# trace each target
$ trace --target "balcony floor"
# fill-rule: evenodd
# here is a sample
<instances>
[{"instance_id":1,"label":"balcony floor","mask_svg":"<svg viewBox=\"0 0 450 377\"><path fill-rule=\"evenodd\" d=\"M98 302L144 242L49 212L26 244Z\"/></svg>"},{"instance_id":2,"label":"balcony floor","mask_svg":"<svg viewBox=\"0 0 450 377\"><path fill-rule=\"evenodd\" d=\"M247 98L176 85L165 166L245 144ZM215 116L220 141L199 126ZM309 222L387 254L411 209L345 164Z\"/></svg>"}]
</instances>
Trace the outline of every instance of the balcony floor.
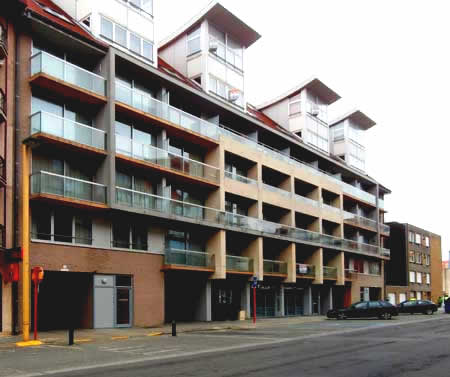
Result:
<instances>
[{"instance_id":1,"label":"balcony floor","mask_svg":"<svg viewBox=\"0 0 450 377\"><path fill-rule=\"evenodd\" d=\"M109 209L109 206L103 203L93 202L77 199L64 197L56 195L50 194L46 194L43 193L39 194L34 194L30 195L30 200L37 201L50 202L56 204L61 204L77 208L87 209L102 210Z\"/></svg>"},{"instance_id":2,"label":"balcony floor","mask_svg":"<svg viewBox=\"0 0 450 377\"><path fill-rule=\"evenodd\" d=\"M30 84L37 86L50 91L55 92L66 98L88 104L95 105L101 105L106 103L107 101L106 97L99 95L95 93L69 83L44 73L38 73L29 78Z\"/></svg>"},{"instance_id":3,"label":"balcony floor","mask_svg":"<svg viewBox=\"0 0 450 377\"><path fill-rule=\"evenodd\" d=\"M179 265L171 264L170 265L166 264L161 268L161 271L167 271L174 270L185 271L202 272L213 273L216 271L212 268L208 267L188 266Z\"/></svg>"}]
</instances>

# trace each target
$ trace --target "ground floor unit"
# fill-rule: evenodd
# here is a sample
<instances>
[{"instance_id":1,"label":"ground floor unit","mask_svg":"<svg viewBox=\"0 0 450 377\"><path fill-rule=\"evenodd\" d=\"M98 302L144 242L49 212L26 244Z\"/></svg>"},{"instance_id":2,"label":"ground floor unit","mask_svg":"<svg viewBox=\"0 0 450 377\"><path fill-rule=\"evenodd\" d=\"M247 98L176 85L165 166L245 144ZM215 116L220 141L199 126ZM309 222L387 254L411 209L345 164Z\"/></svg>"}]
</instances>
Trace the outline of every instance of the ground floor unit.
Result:
<instances>
[{"instance_id":1,"label":"ground floor unit","mask_svg":"<svg viewBox=\"0 0 450 377\"><path fill-rule=\"evenodd\" d=\"M284 276L264 276L255 289L251 287L252 273L227 273L226 279L214 279L211 271L182 266L167 268L163 254L100 249L89 247L77 247L59 244L32 242L30 250L30 266L42 266L45 271L44 279L39 287L38 326L40 331L76 328L151 327L175 320L179 322L237 320L253 317L254 295L256 300L256 317L274 317L312 315L324 315L330 308L343 307L357 301L383 298L382 277L351 275L343 285L338 285L336 279L324 279L322 284L316 284L314 278L299 278L293 283L287 283ZM3 278L0 293L1 312L0 323L3 332L8 333L14 328L20 330L22 308L20 283L6 283ZM34 295L31 289L31 313L33 313Z\"/></svg>"},{"instance_id":2,"label":"ground floor unit","mask_svg":"<svg viewBox=\"0 0 450 377\"><path fill-rule=\"evenodd\" d=\"M424 300L430 300L432 299L431 295L431 291L430 287L412 286L398 286L386 285L386 294L387 298L391 303L395 305L407 300L413 299Z\"/></svg>"}]
</instances>

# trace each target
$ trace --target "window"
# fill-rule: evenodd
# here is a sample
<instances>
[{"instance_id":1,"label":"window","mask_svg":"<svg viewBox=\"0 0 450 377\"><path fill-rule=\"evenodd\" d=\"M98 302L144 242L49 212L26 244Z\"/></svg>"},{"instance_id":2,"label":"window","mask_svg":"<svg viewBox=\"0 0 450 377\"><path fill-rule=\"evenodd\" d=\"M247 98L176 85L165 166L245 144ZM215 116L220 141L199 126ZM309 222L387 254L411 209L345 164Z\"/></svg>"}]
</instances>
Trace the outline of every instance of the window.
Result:
<instances>
[{"instance_id":1,"label":"window","mask_svg":"<svg viewBox=\"0 0 450 377\"><path fill-rule=\"evenodd\" d=\"M113 40L113 23L110 21L102 17L101 20L101 35L111 40Z\"/></svg>"},{"instance_id":2,"label":"window","mask_svg":"<svg viewBox=\"0 0 450 377\"><path fill-rule=\"evenodd\" d=\"M428 273L426 273L426 284L430 284L431 283L430 274Z\"/></svg>"},{"instance_id":3,"label":"window","mask_svg":"<svg viewBox=\"0 0 450 377\"><path fill-rule=\"evenodd\" d=\"M422 296L422 293L421 292L417 292L416 296L417 300L421 300Z\"/></svg>"},{"instance_id":4,"label":"window","mask_svg":"<svg viewBox=\"0 0 450 377\"><path fill-rule=\"evenodd\" d=\"M197 29L188 34L187 39L187 54L188 56L197 52L201 51L201 29L199 26Z\"/></svg>"},{"instance_id":5,"label":"window","mask_svg":"<svg viewBox=\"0 0 450 377\"><path fill-rule=\"evenodd\" d=\"M380 308L382 305L377 301L373 301L369 302L369 308Z\"/></svg>"},{"instance_id":6,"label":"window","mask_svg":"<svg viewBox=\"0 0 450 377\"><path fill-rule=\"evenodd\" d=\"M426 255L426 265L429 266L430 264L430 255Z\"/></svg>"},{"instance_id":7,"label":"window","mask_svg":"<svg viewBox=\"0 0 450 377\"><path fill-rule=\"evenodd\" d=\"M361 302L354 305L355 310L356 309L366 309L367 307L367 303L365 302Z\"/></svg>"},{"instance_id":8,"label":"window","mask_svg":"<svg viewBox=\"0 0 450 377\"><path fill-rule=\"evenodd\" d=\"M414 233L410 231L409 232L409 242L413 243L414 241Z\"/></svg>"},{"instance_id":9,"label":"window","mask_svg":"<svg viewBox=\"0 0 450 377\"><path fill-rule=\"evenodd\" d=\"M130 5L135 9L139 11L142 11L146 13L151 16L153 15L153 0L121 0Z\"/></svg>"},{"instance_id":10,"label":"window","mask_svg":"<svg viewBox=\"0 0 450 377\"><path fill-rule=\"evenodd\" d=\"M301 112L301 100L296 100L289 103L289 116L295 116L300 114Z\"/></svg>"},{"instance_id":11,"label":"window","mask_svg":"<svg viewBox=\"0 0 450 377\"><path fill-rule=\"evenodd\" d=\"M409 280L411 283L415 283L415 271L410 271L409 274Z\"/></svg>"},{"instance_id":12,"label":"window","mask_svg":"<svg viewBox=\"0 0 450 377\"><path fill-rule=\"evenodd\" d=\"M100 35L130 50L134 53L140 55L148 60L153 61L153 42L148 41L136 34L131 32L124 27L114 23L111 21L101 16L101 30Z\"/></svg>"},{"instance_id":13,"label":"window","mask_svg":"<svg viewBox=\"0 0 450 377\"><path fill-rule=\"evenodd\" d=\"M369 274L376 275L380 275L380 263L375 261L376 262L369 262Z\"/></svg>"},{"instance_id":14,"label":"window","mask_svg":"<svg viewBox=\"0 0 450 377\"><path fill-rule=\"evenodd\" d=\"M148 250L148 245L147 241L148 233L148 227L141 225L131 225L126 224L122 221L113 224L112 231L112 238L113 236L112 245L113 247L120 248L136 250L141 250L145 251Z\"/></svg>"},{"instance_id":15,"label":"window","mask_svg":"<svg viewBox=\"0 0 450 377\"><path fill-rule=\"evenodd\" d=\"M415 235L415 243L419 245L421 244L421 235L417 233Z\"/></svg>"},{"instance_id":16,"label":"window","mask_svg":"<svg viewBox=\"0 0 450 377\"><path fill-rule=\"evenodd\" d=\"M416 262L415 261L415 255L414 251L410 251L409 254L409 261L412 263Z\"/></svg>"},{"instance_id":17,"label":"window","mask_svg":"<svg viewBox=\"0 0 450 377\"><path fill-rule=\"evenodd\" d=\"M166 237L166 247L169 249L187 250L198 251L202 252L206 250L205 249L203 242L195 238L194 233L182 231L169 230Z\"/></svg>"},{"instance_id":18,"label":"window","mask_svg":"<svg viewBox=\"0 0 450 377\"><path fill-rule=\"evenodd\" d=\"M210 82L209 91L225 99L230 102L242 107L244 106L243 97L243 92L235 88L234 88L220 80L211 75L210 76Z\"/></svg>"},{"instance_id":19,"label":"window","mask_svg":"<svg viewBox=\"0 0 450 377\"><path fill-rule=\"evenodd\" d=\"M416 252L415 255L415 263L420 264L422 264L422 254L420 252Z\"/></svg>"},{"instance_id":20,"label":"window","mask_svg":"<svg viewBox=\"0 0 450 377\"><path fill-rule=\"evenodd\" d=\"M422 274L421 272L417 272L416 275L416 282L420 284L422 283Z\"/></svg>"},{"instance_id":21,"label":"window","mask_svg":"<svg viewBox=\"0 0 450 377\"><path fill-rule=\"evenodd\" d=\"M240 44L235 41L227 34L215 28L213 25L209 24L209 40L210 46L209 51L216 56L235 68L236 68L242 71L243 69L243 48Z\"/></svg>"},{"instance_id":22,"label":"window","mask_svg":"<svg viewBox=\"0 0 450 377\"><path fill-rule=\"evenodd\" d=\"M88 245L92 245L92 219L82 214L76 214L69 212L65 209L50 210L44 207L34 207L32 214L32 238L50 241L77 244Z\"/></svg>"},{"instance_id":23,"label":"window","mask_svg":"<svg viewBox=\"0 0 450 377\"><path fill-rule=\"evenodd\" d=\"M428 247L430 246L430 240L428 236L426 236L425 239L425 246Z\"/></svg>"}]
</instances>

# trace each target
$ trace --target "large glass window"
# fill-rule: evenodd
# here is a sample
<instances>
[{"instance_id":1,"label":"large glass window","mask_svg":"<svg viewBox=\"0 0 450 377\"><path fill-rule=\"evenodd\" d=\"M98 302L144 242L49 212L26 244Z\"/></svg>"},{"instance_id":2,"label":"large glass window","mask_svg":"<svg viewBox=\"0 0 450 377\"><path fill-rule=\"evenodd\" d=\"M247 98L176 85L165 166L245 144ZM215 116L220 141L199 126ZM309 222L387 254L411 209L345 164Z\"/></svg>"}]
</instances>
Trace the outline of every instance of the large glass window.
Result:
<instances>
[{"instance_id":1,"label":"large glass window","mask_svg":"<svg viewBox=\"0 0 450 377\"><path fill-rule=\"evenodd\" d=\"M196 237L194 233L183 231L169 230L166 237L166 247L170 249L187 250L198 251L202 252L205 251L205 247L203 243L200 238Z\"/></svg>"},{"instance_id":2,"label":"large glass window","mask_svg":"<svg viewBox=\"0 0 450 377\"><path fill-rule=\"evenodd\" d=\"M227 84L222 81L211 75L210 76L210 85L209 90L213 93L243 108L244 104L243 92Z\"/></svg>"},{"instance_id":3,"label":"large glass window","mask_svg":"<svg viewBox=\"0 0 450 377\"><path fill-rule=\"evenodd\" d=\"M111 40L113 40L113 23L110 21L102 17L101 20L101 35Z\"/></svg>"},{"instance_id":4,"label":"large glass window","mask_svg":"<svg viewBox=\"0 0 450 377\"><path fill-rule=\"evenodd\" d=\"M213 25L209 24L209 51L229 64L234 67L240 69L238 70L243 70L243 46L237 42L227 34L217 29Z\"/></svg>"},{"instance_id":5,"label":"large glass window","mask_svg":"<svg viewBox=\"0 0 450 377\"><path fill-rule=\"evenodd\" d=\"M415 235L415 243L419 245L421 244L421 235L417 233Z\"/></svg>"},{"instance_id":6,"label":"large glass window","mask_svg":"<svg viewBox=\"0 0 450 377\"><path fill-rule=\"evenodd\" d=\"M301 114L301 100L296 100L289 103L289 116L295 116Z\"/></svg>"},{"instance_id":7,"label":"large glass window","mask_svg":"<svg viewBox=\"0 0 450 377\"><path fill-rule=\"evenodd\" d=\"M409 280L411 283L415 283L415 271L410 271L409 274Z\"/></svg>"},{"instance_id":8,"label":"large glass window","mask_svg":"<svg viewBox=\"0 0 450 377\"><path fill-rule=\"evenodd\" d=\"M148 250L148 227L144 225L130 225L121 221L117 221L119 222L113 224L112 231L113 243L112 241L113 247L136 250Z\"/></svg>"},{"instance_id":9,"label":"large glass window","mask_svg":"<svg viewBox=\"0 0 450 377\"><path fill-rule=\"evenodd\" d=\"M187 55L190 55L200 51L201 49L201 29L199 26L198 28L188 34L187 39L187 45L188 43L187 50Z\"/></svg>"},{"instance_id":10,"label":"large glass window","mask_svg":"<svg viewBox=\"0 0 450 377\"><path fill-rule=\"evenodd\" d=\"M115 42L125 47L127 46L127 34L126 29L116 24L115 25Z\"/></svg>"}]
</instances>

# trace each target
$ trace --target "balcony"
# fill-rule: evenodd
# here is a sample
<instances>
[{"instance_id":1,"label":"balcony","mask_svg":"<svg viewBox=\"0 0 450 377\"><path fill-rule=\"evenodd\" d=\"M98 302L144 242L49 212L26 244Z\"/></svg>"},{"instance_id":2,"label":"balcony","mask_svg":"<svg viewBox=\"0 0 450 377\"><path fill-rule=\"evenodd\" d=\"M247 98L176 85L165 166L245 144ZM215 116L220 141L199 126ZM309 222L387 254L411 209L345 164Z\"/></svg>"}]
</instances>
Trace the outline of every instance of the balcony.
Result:
<instances>
[{"instance_id":1,"label":"balcony","mask_svg":"<svg viewBox=\"0 0 450 377\"><path fill-rule=\"evenodd\" d=\"M323 278L325 279L336 280L337 278L337 267L323 266Z\"/></svg>"},{"instance_id":2,"label":"balcony","mask_svg":"<svg viewBox=\"0 0 450 377\"><path fill-rule=\"evenodd\" d=\"M0 60L2 59L6 59L6 58L8 54L8 46L7 33L5 29L1 24L0 26Z\"/></svg>"},{"instance_id":3,"label":"balcony","mask_svg":"<svg viewBox=\"0 0 450 377\"><path fill-rule=\"evenodd\" d=\"M259 151L265 155L269 156L275 159L283 161L288 164L308 171L316 176L324 177L338 185L342 188L343 192L359 200L361 200L373 206L376 206L376 197L373 195L359 188L346 183L332 175L315 167L279 151L233 131L222 126L219 130L220 135L230 138L238 142L246 145Z\"/></svg>"},{"instance_id":4,"label":"balcony","mask_svg":"<svg viewBox=\"0 0 450 377\"><path fill-rule=\"evenodd\" d=\"M0 249L5 249L6 247L6 230L5 225L1 224L0 225Z\"/></svg>"},{"instance_id":5,"label":"balcony","mask_svg":"<svg viewBox=\"0 0 450 377\"><path fill-rule=\"evenodd\" d=\"M92 104L102 104L106 103L106 80L100 76L47 53L42 51L31 57L31 75L30 82L47 90L55 91L59 94L77 101L80 101Z\"/></svg>"},{"instance_id":6,"label":"balcony","mask_svg":"<svg viewBox=\"0 0 450 377\"><path fill-rule=\"evenodd\" d=\"M0 87L0 123L5 122L7 119L7 115L6 117L7 111L7 104L6 97L4 92Z\"/></svg>"},{"instance_id":7,"label":"balcony","mask_svg":"<svg viewBox=\"0 0 450 377\"><path fill-rule=\"evenodd\" d=\"M354 214L353 213L344 211L344 220L346 223L376 232L378 231L378 225L376 221L365 217Z\"/></svg>"},{"instance_id":8,"label":"balcony","mask_svg":"<svg viewBox=\"0 0 450 377\"><path fill-rule=\"evenodd\" d=\"M345 269L345 278L348 280L352 280L354 277L354 273L355 275L356 271L351 269Z\"/></svg>"},{"instance_id":9,"label":"balcony","mask_svg":"<svg viewBox=\"0 0 450 377\"><path fill-rule=\"evenodd\" d=\"M390 226L385 224L380 223L380 232L387 236L391 235L390 234Z\"/></svg>"},{"instance_id":10,"label":"balcony","mask_svg":"<svg viewBox=\"0 0 450 377\"><path fill-rule=\"evenodd\" d=\"M287 191L277 187L267 184L263 183L262 186L264 189L264 190L276 193L286 198L290 198L291 197L291 193Z\"/></svg>"},{"instance_id":11,"label":"balcony","mask_svg":"<svg viewBox=\"0 0 450 377\"><path fill-rule=\"evenodd\" d=\"M226 267L227 273L248 274L252 274L254 270L253 264L253 260L254 259L245 257L229 255L226 255Z\"/></svg>"},{"instance_id":12,"label":"balcony","mask_svg":"<svg viewBox=\"0 0 450 377\"><path fill-rule=\"evenodd\" d=\"M91 182L47 172L43 171L31 174L31 199L36 199L51 200L60 202L63 201L71 205L82 207L107 208L106 204L106 186L97 183Z\"/></svg>"},{"instance_id":13,"label":"balcony","mask_svg":"<svg viewBox=\"0 0 450 377\"><path fill-rule=\"evenodd\" d=\"M257 186L258 184L259 183L255 180L238 174L227 171L225 171L225 177L243 183Z\"/></svg>"},{"instance_id":14,"label":"balcony","mask_svg":"<svg viewBox=\"0 0 450 377\"><path fill-rule=\"evenodd\" d=\"M154 120L166 127L168 133L178 137L184 138L192 142L210 147L217 145L219 137L218 126L202 119L187 113L168 104L157 100L148 95L142 93L117 82L116 83L116 93L115 93L118 109L132 116L138 116L146 120Z\"/></svg>"},{"instance_id":15,"label":"balcony","mask_svg":"<svg viewBox=\"0 0 450 377\"><path fill-rule=\"evenodd\" d=\"M171 215L184 217L198 221L203 221L219 227L223 226L236 228L240 231L247 231L279 237L297 242L309 244L316 246L368 255L381 256L381 251L378 246L345 239L279 224L264 220L222 211L215 209L179 201L151 194L140 192L118 187L116 187L116 204L123 206L133 208L144 211L149 210Z\"/></svg>"},{"instance_id":16,"label":"balcony","mask_svg":"<svg viewBox=\"0 0 450 377\"><path fill-rule=\"evenodd\" d=\"M314 207L320 207L320 202L298 194L294 194L294 199L297 201L310 205Z\"/></svg>"},{"instance_id":17,"label":"balcony","mask_svg":"<svg viewBox=\"0 0 450 377\"><path fill-rule=\"evenodd\" d=\"M58 143L60 142L72 147L91 150L92 152L105 154L106 135L104 131L75 122L69 119L60 117L47 112L39 111L30 116L30 133L33 138L40 139L53 143Z\"/></svg>"},{"instance_id":18,"label":"balcony","mask_svg":"<svg viewBox=\"0 0 450 377\"><path fill-rule=\"evenodd\" d=\"M380 254L385 257L390 257L390 250L382 247L380 247Z\"/></svg>"},{"instance_id":19,"label":"balcony","mask_svg":"<svg viewBox=\"0 0 450 377\"><path fill-rule=\"evenodd\" d=\"M343 214L341 209L328 204L322 203L322 208L325 208L323 209L328 210L333 212L339 215Z\"/></svg>"},{"instance_id":20,"label":"balcony","mask_svg":"<svg viewBox=\"0 0 450 377\"><path fill-rule=\"evenodd\" d=\"M210 272L214 272L213 261L213 255L203 252L193 251L189 250L173 249L166 249L164 257L164 265L163 270L175 269L188 270L197 270Z\"/></svg>"},{"instance_id":21,"label":"balcony","mask_svg":"<svg viewBox=\"0 0 450 377\"><path fill-rule=\"evenodd\" d=\"M270 260L264 260L263 263L263 270L265 275L279 276L283 277L287 275L287 264L286 262Z\"/></svg>"},{"instance_id":22,"label":"balcony","mask_svg":"<svg viewBox=\"0 0 450 377\"><path fill-rule=\"evenodd\" d=\"M179 155L173 154L165 150L149 145L136 142L130 139L116 134L116 152L121 155L117 157L128 160L125 156L141 161L143 166L172 171L183 178L189 178L189 181L193 181L190 178L205 180L205 183L214 183L215 187L219 182L219 177L220 169Z\"/></svg>"},{"instance_id":23,"label":"balcony","mask_svg":"<svg viewBox=\"0 0 450 377\"><path fill-rule=\"evenodd\" d=\"M315 278L315 266L313 265L296 263L296 272L297 278Z\"/></svg>"},{"instance_id":24,"label":"balcony","mask_svg":"<svg viewBox=\"0 0 450 377\"><path fill-rule=\"evenodd\" d=\"M6 162L3 157L0 156L0 187L5 187L7 182L6 179Z\"/></svg>"}]
</instances>

